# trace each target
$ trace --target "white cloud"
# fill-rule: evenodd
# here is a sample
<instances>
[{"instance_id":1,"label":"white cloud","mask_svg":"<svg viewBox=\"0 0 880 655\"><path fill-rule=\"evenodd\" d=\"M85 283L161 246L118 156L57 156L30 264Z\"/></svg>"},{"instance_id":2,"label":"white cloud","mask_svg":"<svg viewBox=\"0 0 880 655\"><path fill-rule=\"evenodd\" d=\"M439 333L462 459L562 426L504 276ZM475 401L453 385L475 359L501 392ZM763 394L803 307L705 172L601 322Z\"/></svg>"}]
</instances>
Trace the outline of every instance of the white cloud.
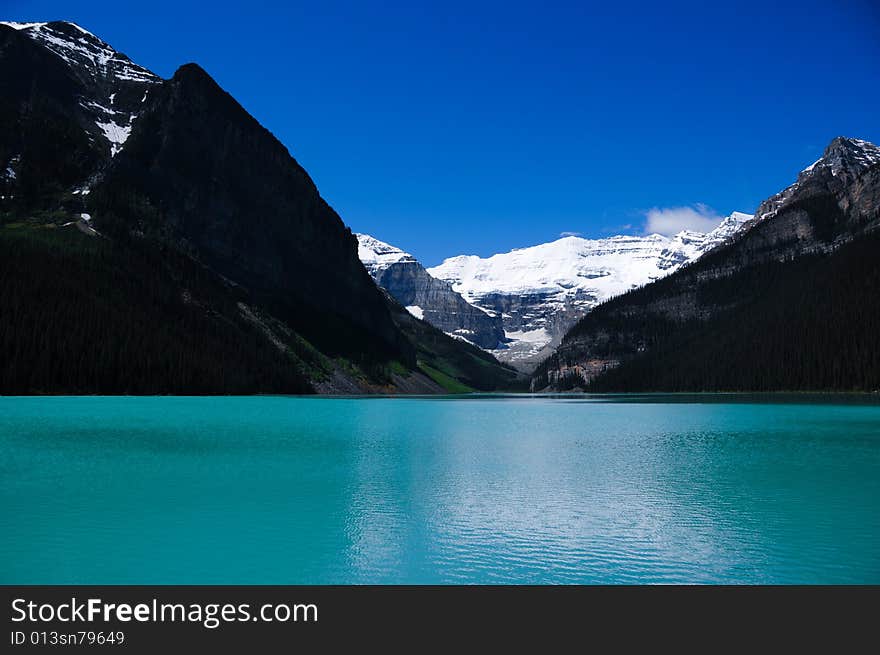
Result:
<instances>
[{"instance_id":1,"label":"white cloud","mask_svg":"<svg viewBox=\"0 0 880 655\"><path fill-rule=\"evenodd\" d=\"M564 231L559 234L560 237L578 237L582 236L582 232L568 231Z\"/></svg>"},{"instance_id":2,"label":"white cloud","mask_svg":"<svg viewBox=\"0 0 880 655\"><path fill-rule=\"evenodd\" d=\"M683 230L691 230L701 232L708 232L717 227L723 217L706 205L698 202L693 206L688 206L661 208L655 207L646 212L645 232L648 234L655 233L671 236Z\"/></svg>"}]
</instances>

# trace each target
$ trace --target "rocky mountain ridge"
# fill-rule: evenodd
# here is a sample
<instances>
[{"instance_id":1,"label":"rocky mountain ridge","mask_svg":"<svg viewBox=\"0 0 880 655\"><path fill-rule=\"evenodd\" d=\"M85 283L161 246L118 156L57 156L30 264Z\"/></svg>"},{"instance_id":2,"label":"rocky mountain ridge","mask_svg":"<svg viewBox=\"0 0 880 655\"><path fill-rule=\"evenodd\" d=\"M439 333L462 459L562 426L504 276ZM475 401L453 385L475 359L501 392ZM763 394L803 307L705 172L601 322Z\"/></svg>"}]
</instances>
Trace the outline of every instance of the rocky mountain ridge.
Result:
<instances>
[{"instance_id":1,"label":"rocky mountain ridge","mask_svg":"<svg viewBox=\"0 0 880 655\"><path fill-rule=\"evenodd\" d=\"M728 242L662 280L617 297L597 307L567 333L555 353L539 366L533 379L533 389L583 387L600 390L874 389L880 382L880 367L876 360L874 327L880 320L880 304L876 299L880 280L876 252L880 223L880 148L859 139L837 137L828 145L821 159L801 172L793 184L762 202L754 219Z\"/></svg>"},{"instance_id":2,"label":"rocky mountain ridge","mask_svg":"<svg viewBox=\"0 0 880 655\"><path fill-rule=\"evenodd\" d=\"M449 283L434 277L411 255L396 247L380 241L369 235L357 234L360 259L379 286L386 290L416 318L424 320L454 337L462 339L487 350L495 350L504 345L505 337L500 317L470 304L454 291Z\"/></svg>"}]
</instances>

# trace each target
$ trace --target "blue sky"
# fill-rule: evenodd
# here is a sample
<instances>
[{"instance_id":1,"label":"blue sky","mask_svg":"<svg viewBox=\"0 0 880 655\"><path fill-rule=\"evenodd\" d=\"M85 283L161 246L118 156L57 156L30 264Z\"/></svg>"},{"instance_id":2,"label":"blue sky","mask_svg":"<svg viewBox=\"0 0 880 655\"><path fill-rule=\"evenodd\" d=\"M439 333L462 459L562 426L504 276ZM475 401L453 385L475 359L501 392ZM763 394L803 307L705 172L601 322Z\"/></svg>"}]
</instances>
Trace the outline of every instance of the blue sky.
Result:
<instances>
[{"instance_id":1,"label":"blue sky","mask_svg":"<svg viewBox=\"0 0 880 655\"><path fill-rule=\"evenodd\" d=\"M0 17L14 21L73 20L165 78L184 62L197 61L290 149L349 226L405 248L430 266L462 252L484 255L547 241L569 232L591 237L644 232L650 215L667 229L680 223L698 227L734 210L752 211L760 201L790 183L800 169L814 161L833 137L842 134L880 142L880 10L872 0L841 2L632 3L548 2L345 2L223 3L152 2L0 0Z\"/></svg>"}]
</instances>

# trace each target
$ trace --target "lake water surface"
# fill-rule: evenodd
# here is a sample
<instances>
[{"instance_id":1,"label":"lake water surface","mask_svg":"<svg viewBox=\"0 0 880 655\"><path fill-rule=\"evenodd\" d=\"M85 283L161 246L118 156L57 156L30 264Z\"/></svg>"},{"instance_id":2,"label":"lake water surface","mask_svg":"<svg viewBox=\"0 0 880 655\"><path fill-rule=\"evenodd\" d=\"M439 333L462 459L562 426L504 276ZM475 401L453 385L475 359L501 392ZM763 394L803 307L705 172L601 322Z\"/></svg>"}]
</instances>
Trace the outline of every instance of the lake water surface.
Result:
<instances>
[{"instance_id":1,"label":"lake water surface","mask_svg":"<svg viewBox=\"0 0 880 655\"><path fill-rule=\"evenodd\" d=\"M522 396L458 398L142 397L0 397L0 584L97 583L242 583L293 584L358 583L880 583L880 406L867 397L623 396L543 397Z\"/></svg>"}]
</instances>

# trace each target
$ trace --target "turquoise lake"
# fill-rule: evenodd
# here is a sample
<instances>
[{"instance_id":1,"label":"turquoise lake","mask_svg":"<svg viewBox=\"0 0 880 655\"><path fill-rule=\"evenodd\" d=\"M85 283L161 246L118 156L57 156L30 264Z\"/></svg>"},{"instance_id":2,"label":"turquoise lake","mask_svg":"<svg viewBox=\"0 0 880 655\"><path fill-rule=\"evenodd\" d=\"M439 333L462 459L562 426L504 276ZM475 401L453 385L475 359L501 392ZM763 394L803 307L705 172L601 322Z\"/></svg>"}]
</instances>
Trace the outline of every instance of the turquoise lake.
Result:
<instances>
[{"instance_id":1,"label":"turquoise lake","mask_svg":"<svg viewBox=\"0 0 880 655\"><path fill-rule=\"evenodd\" d=\"M263 583L272 584L433 583L880 583L880 404L868 396L662 396L404 398L198 397L0 397L0 584Z\"/></svg>"}]
</instances>

